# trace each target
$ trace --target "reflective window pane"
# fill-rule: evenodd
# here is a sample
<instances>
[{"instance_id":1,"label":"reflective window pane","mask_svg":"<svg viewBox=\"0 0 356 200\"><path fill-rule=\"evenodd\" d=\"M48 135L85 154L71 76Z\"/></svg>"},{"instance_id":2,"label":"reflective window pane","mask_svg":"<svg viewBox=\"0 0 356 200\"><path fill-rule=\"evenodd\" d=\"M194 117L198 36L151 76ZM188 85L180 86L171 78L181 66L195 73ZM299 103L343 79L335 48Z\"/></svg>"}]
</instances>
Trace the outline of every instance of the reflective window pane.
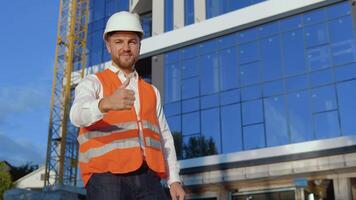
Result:
<instances>
[{"instance_id":1,"label":"reflective window pane","mask_svg":"<svg viewBox=\"0 0 356 200\"><path fill-rule=\"evenodd\" d=\"M356 63L354 63L352 64L346 65L335 68L335 77L336 81L342 81L351 79L356 78Z\"/></svg>"},{"instance_id":2,"label":"reflective window pane","mask_svg":"<svg viewBox=\"0 0 356 200\"><path fill-rule=\"evenodd\" d=\"M193 24L194 22L194 1L190 0L185 0L184 3L184 20L185 18L184 23L186 25Z\"/></svg>"},{"instance_id":3,"label":"reflective window pane","mask_svg":"<svg viewBox=\"0 0 356 200\"><path fill-rule=\"evenodd\" d=\"M282 37L282 42L284 50L284 65L285 75L288 76L302 73L306 71L304 51L304 43L303 30L301 29L297 29L297 30L285 33Z\"/></svg>"},{"instance_id":4,"label":"reflective window pane","mask_svg":"<svg viewBox=\"0 0 356 200\"><path fill-rule=\"evenodd\" d=\"M261 79L260 70L260 64L259 62L255 62L255 63L246 64L244 65L240 65L240 84L243 86L259 83Z\"/></svg>"},{"instance_id":5,"label":"reflective window pane","mask_svg":"<svg viewBox=\"0 0 356 200\"><path fill-rule=\"evenodd\" d=\"M314 10L310 12L304 14L303 17L303 21L305 25L308 25L317 23L325 21L327 18L326 10L324 9L320 9L318 10Z\"/></svg>"},{"instance_id":6,"label":"reflective window pane","mask_svg":"<svg viewBox=\"0 0 356 200\"><path fill-rule=\"evenodd\" d=\"M328 35L328 29L327 24L321 23L323 24L318 24L306 27L305 30L305 38L307 47L311 47L320 45L328 43L329 40Z\"/></svg>"},{"instance_id":7,"label":"reflective window pane","mask_svg":"<svg viewBox=\"0 0 356 200\"><path fill-rule=\"evenodd\" d=\"M315 130L316 138L319 139L323 139L335 137L341 136L340 135L339 121L338 118L336 110L331 112L327 112L316 114L314 115L315 125Z\"/></svg>"},{"instance_id":8,"label":"reflective window pane","mask_svg":"<svg viewBox=\"0 0 356 200\"><path fill-rule=\"evenodd\" d=\"M275 37L271 37L261 40L260 44L261 48L261 55L262 63L261 63L263 71L263 78L265 81L277 79L282 77L282 67L281 46L279 36L273 36Z\"/></svg>"},{"instance_id":9,"label":"reflective window pane","mask_svg":"<svg viewBox=\"0 0 356 200\"><path fill-rule=\"evenodd\" d=\"M183 113L190 112L198 110L200 106L199 99L200 98L194 98L196 99L191 99L184 101L182 101L182 111Z\"/></svg>"},{"instance_id":10,"label":"reflective window pane","mask_svg":"<svg viewBox=\"0 0 356 200\"><path fill-rule=\"evenodd\" d=\"M166 116L176 115L181 113L181 102L177 102L173 103L165 104L164 108Z\"/></svg>"},{"instance_id":11,"label":"reflective window pane","mask_svg":"<svg viewBox=\"0 0 356 200\"><path fill-rule=\"evenodd\" d=\"M241 119L240 112L241 114L240 104L234 104L234 105L222 107L221 110L221 120L222 142L222 149L223 153L228 153L236 151L239 151L243 149L242 144L242 136Z\"/></svg>"},{"instance_id":12,"label":"reflective window pane","mask_svg":"<svg viewBox=\"0 0 356 200\"><path fill-rule=\"evenodd\" d=\"M297 93L289 94L287 100L288 110L289 126L291 138L292 143L305 141L314 139L313 138L312 118L311 114L309 102L309 96L308 92L299 92Z\"/></svg>"},{"instance_id":13,"label":"reflective window pane","mask_svg":"<svg viewBox=\"0 0 356 200\"><path fill-rule=\"evenodd\" d=\"M333 74L333 70L331 69L327 69L325 70L319 71L311 73L310 78L310 82L311 86L319 86L328 84L332 83L334 78Z\"/></svg>"},{"instance_id":14,"label":"reflective window pane","mask_svg":"<svg viewBox=\"0 0 356 200\"><path fill-rule=\"evenodd\" d=\"M195 113L191 113L183 115L182 116L182 129L183 135L188 135L200 133L200 117L199 112L193 112Z\"/></svg>"},{"instance_id":15,"label":"reflective window pane","mask_svg":"<svg viewBox=\"0 0 356 200\"><path fill-rule=\"evenodd\" d=\"M181 134L181 117L179 116L175 116L173 117L167 117L167 122L169 125L170 131L173 133L171 134L177 133Z\"/></svg>"},{"instance_id":16,"label":"reflective window pane","mask_svg":"<svg viewBox=\"0 0 356 200\"><path fill-rule=\"evenodd\" d=\"M243 127L244 148L244 150L249 150L261 148L265 147L265 140L264 129L263 124L258 124L256 125L255 125Z\"/></svg>"},{"instance_id":17,"label":"reflective window pane","mask_svg":"<svg viewBox=\"0 0 356 200\"><path fill-rule=\"evenodd\" d=\"M350 16L346 16L348 17L339 18L329 22L329 26L331 42L332 42L331 48L332 52L332 58L335 65L339 65L355 61L356 54L356 50L354 36L354 32L353 27L352 20Z\"/></svg>"},{"instance_id":18,"label":"reflective window pane","mask_svg":"<svg viewBox=\"0 0 356 200\"><path fill-rule=\"evenodd\" d=\"M300 15L296 15L298 16L295 16L280 20L280 27L281 31L287 31L295 29L302 27L302 17Z\"/></svg>"},{"instance_id":19,"label":"reflective window pane","mask_svg":"<svg viewBox=\"0 0 356 200\"><path fill-rule=\"evenodd\" d=\"M308 87L308 77L305 75L301 75L303 76L297 76L289 78L286 81L287 91L290 92L296 91L300 90L305 89Z\"/></svg>"},{"instance_id":20,"label":"reflective window pane","mask_svg":"<svg viewBox=\"0 0 356 200\"><path fill-rule=\"evenodd\" d=\"M356 82L354 79L353 81L349 81L338 84L337 87L338 98L339 106L340 119L342 132L343 135L356 135L355 117L356 105L356 95L355 90L356 86Z\"/></svg>"},{"instance_id":21,"label":"reflective window pane","mask_svg":"<svg viewBox=\"0 0 356 200\"><path fill-rule=\"evenodd\" d=\"M259 58L259 54L255 52L259 52L258 44L257 42L253 42L251 43L242 44L240 45L239 54L240 64L244 64L253 62L258 60Z\"/></svg>"},{"instance_id":22,"label":"reflective window pane","mask_svg":"<svg viewBox=\"0 0 356 200\"><path fill-rule=\"evenodd\" d=\"M322 69L326 68L331 66L331 59L330 49L329 45L325 46L324 46L307 49L306 61L309 69L311 71Z\"/></svg>"},{"instance_id":23,"label":"reflective window pane","mask_svg":"<svg viewBox=\"0 0 356 200\"><path fill-rule=\"evenodd\" d=\"M215 107L219 105L219 95L215 94L214 95L210 95L201 97L201 109L203 109Z\"/></svg>"},{"instance_id":24,"label":"reflective window pane","mask_svg":"<svg viewBox=\"0 0 356 200\"><path fill-rule=\"evenodd\" d=\"M279 96L275 97L271 97L264 100L265 117L266 135L267 142L267 146L275 146L279 145L288 144L289 142L288 128L287 121L287 117L285 101L283 96Z\"/></svg>"},{"instance_id":25,"label":"reflective window pane","mask_svg":"<svg viewBox=\"0 0 356 200\"><path fill-rule=\"evenodd\" d=\"M169 65L165 65L165 102L167 103L175 101L180 100L181 96L181 90L180 84L181 86L180 70L179 66L175 64L171 64Z\"/></svg>"},{"instance_id":26,"label":"reflective window pane","mask_svg":"<svg viewBox=\"0 0 356 200\"><path fill-rule=\"evenodd\" d=\"M263 84L263 95L264 97L268 96L272 96L282 94L284 91L284 84L283 80L278 80L276 81L268 82Z\"/></svg>"},{"instance_id":27,"label":"reflective window pane","mask_svg":"<svg viewBox=\"0 0 356 200\"><path fill-rule=\"evenodd\" d=\"M311 91L311 96L312 108L313 112L320 112L324 111L333 110L337 108L335 89L333 86L328 86L326 87L317 88L312 90Z\"/></svg>"},{"instance_id":28,"label":"reflective window pane","mask_svg":"<svg viewBox=\"0 0 356 200\"><path fill-rule=\"evenodd\" d=\"M173 30L173 0L164 0L164 30L165 32Z\"/></svg>"},{"instance_id":29,"label":"reflective window pane","mask_svg":"<svg viewBox=\"0 0 356 200\"><path fill-rule=\"evenodd\" d=\"M220 116L219 109L211 109L209 110L205 110L201 112L201 116L202 130L201 130L203 137L204 135L206 139L212 139L212 143L215 147L216 153L220 153L221 151L220 131Z\"/></svg>"},{"instance_id":30,"label":"reflective window pane","mask_svg":"<svg viewBox=\"0 0 356 200\"><path fill-rule=\"evenodd\" d=\"M245 101L254 99L261 98L262 94L261 88L258 84L258 86L253 86L249 87L241 88L241 97L242 101Z\"/></svg>"},{"instance_id":31,"label":"reflective window pane","mask_svg":"<svg viewBox=\"0 0 356 200\"><path fill-rule=\"evenodd\" d=\"M225 105L235 103L240 102L240 90L231 90L229 91L228 91L220 93L220 101L221 105Z\"/></svg>"},{"instance_id":32,"label":"reflective window pane","mask_svg":"<svg viewBox=\"0 0 356 200\"><path fill-rule=\"evenodd\" d=\"M186 99L199 96L199 79L197 78L193 78L189 79L186 79L182 80L182 99Z\"/></svg>"},{"instance_id":33,"label":"reflective window pane","mask_svg":"<svg viewBox=\"0 0 356 200\"><path fill-rule=\"evenodd\" d=\"M219 91L219 59L217 55L215 54L209 54L202 57L202 63L200 71L201 71L201 81L200 85L201 89L201 94L210 94L215 93Z\"/></svg>"},{"instance_id":34,"label":"reflective window pane","mask_svg":"<svg viewBox=\"0 0 356 200\"><path fill-rule=\"evenodd\" d=\"M252 28L250 29L244 30L238 33L238 41L241 43L245 43L247 42L256 40L258 35L258 30L256 28Z\"/></svg>"},{"instance_id":35,"label":"reflective window pane","mask_svg":"<svg viewBox=\"0 0 356 200\"><path fill-rule=\"evenodd\" d=\"M200 75L199 74L199 61L196 57L195 59L183 60L181 64L182 74L182 78L188 78L196 76Z\"/></svg>"},{"instance_id":36,"label":"reflective window pane","mask_svg":"<svg viewBox=\"0 0 356 200\"><path fill-rule=\"evenodd\" d=\"M334 5L329 7L326 9L328 18L331 19L331 18L335 18L346 15L350 15L351 13L350 5L349 2L345 1L345 2L337 4Z\"/></svg>"},{"instance_id":37,"label":"reflective window pane","mask_svg":"<svg viewBox=\"0 0 356 200\"><path fill-rule=\"evenodd\" d=\"M235 88L238 86L238 72L237 53L237 49L235 48L230 48L228 49L222 50L219 55L220 59L220 88L221 90L225 90Z\"/></svg>"},{"instance_id":38,"label":"reflective window pane","mask_svg":"<svg viewBox=\"0 0 356 200\"><path fill-rule=\"evenodd\" d=\"M263 122L262 105L262 101L260 100L257 100L253 101L242 103L242 111L243 125L253 124L255 123L259 123Z\"/></svg>"},{"instance_id":39,"label":"reflective window pane","mask_svg":"<svg viewBox=\"0 0 356 200\"><path fill-rule=\"evenodd\" d=\"M269 23L258 27L259 38L260 37L264 37L278 33L279 29L279 23L275 22L271 23Z\"/></svg>"}]
</instances>

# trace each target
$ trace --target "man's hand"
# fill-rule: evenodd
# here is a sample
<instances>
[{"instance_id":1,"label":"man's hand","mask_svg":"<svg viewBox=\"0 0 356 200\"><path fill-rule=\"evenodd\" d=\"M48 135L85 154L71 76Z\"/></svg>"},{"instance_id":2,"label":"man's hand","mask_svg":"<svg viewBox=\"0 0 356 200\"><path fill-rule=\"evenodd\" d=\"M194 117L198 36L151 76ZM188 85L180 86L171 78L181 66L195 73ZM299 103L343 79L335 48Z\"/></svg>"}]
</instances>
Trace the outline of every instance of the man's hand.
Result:
<instances>
[{"instance_id":1,"label":"man's hand","mask_svg":"<svg viewBox=\"0 0 356 200\"><path fill-rule=\"evenodd\" d=\"M177 182L175 182L170 185L170 193L172 200L184 200L185 198L185 193L182 187L181 183Z\"/></svg>"},{"instance_id":2,"label":"man's hand","mask_svg":"<svg viewBox=\"0 0 356 200\"><path fill-rule=\"evenodd\" d=\"M125 82L111 95L102 99L99 103L99 107L100 111L104 113L109 111L110 110L129 110L134 104L135 98L134 94L135 95L134 91L127 89L125 89L128 85L130 81L130 78L127 78Z\"/></svg>"}]
</instances>

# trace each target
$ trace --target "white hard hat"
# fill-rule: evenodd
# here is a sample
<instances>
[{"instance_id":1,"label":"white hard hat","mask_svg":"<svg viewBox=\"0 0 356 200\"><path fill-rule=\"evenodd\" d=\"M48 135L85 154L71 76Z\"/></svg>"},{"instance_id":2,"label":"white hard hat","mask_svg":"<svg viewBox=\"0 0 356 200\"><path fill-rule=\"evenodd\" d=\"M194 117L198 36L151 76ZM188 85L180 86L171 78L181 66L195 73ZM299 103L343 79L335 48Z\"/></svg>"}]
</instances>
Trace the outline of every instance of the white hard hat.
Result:
<instances>
[{"instance_id":1,"label":"white hard hat","mask_svg":"<svg viewBox=\"0 0 356 200\"><path fill-rule=\"evenodd\" d=\"M141 37L142 38L144 34L140 21L139 16L135 13L131 13L126 11L122 11L114 14L109 18L106 24L106 27L103 35L103 39L106 40L106 34L110 32L117 31L131 31L140 33Z\"/></svg>"}]
</instances>

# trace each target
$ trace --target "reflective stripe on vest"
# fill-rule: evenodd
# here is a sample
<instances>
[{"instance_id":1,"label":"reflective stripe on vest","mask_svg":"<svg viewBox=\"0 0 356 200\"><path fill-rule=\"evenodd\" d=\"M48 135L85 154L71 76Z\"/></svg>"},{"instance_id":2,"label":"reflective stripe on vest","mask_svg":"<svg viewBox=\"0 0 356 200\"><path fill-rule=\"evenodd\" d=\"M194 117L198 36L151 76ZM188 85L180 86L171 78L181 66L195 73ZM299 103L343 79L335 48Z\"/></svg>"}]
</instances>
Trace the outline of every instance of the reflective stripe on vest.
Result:
<instances>
[{"instance_id":1,"label":"reflective stripe on vest","mask_svg":"<svg viewBox=\"0 0 356 200\"><path fill-rule=\"evenodd\" d=\"M149 137L145 137L146 145L149 147L158 148L156 149L161 149L161 145L160 141L157 140L153 138Z\"/></svg>"},{"instance_id":2,"label":"reflective stripe on vest","mask_svg":"<svg viewBox=\"0 0 356 200\"><path fill-rule=\"evenodd\" d=\"M144 128L145 128L149 129L158 134L160 134L160 130L159 127L149 122L149 121L144 120L142 121L143 127Z\"/></svg>"},{"instance_id":3,"label":"reflective stripe on vest","mask_svg":"<svg viewBox=\"0 0 356 200\"><path fill-rule=\"evenodd\" d=\"M80 145L81 144L82 144L90 140L90 139L107 136L118 133L127 131L132 130L138 129L137 122L135 121L133 122L129 122L116 124L112 126L108 127L100 128L94 131L91 131L84 134L79 135L77 139Z\"/></svg>"},{"instance_id":4,"label":"reflective stripe on vest","mask_svg":"<svg viewBox=\"0 0 356 200\"><path fill-rule=\"evenodd\" d=\"M84 163L88 163L90 159L101 156L107 153L117 149L123 149L135 147L140 147L140 146L138 138L130 138L128 139L124 139L112 141L111 143L107 144L97 148L93 148L85 152L79 152L79 161Z\"/></svg>"}]
</instances>

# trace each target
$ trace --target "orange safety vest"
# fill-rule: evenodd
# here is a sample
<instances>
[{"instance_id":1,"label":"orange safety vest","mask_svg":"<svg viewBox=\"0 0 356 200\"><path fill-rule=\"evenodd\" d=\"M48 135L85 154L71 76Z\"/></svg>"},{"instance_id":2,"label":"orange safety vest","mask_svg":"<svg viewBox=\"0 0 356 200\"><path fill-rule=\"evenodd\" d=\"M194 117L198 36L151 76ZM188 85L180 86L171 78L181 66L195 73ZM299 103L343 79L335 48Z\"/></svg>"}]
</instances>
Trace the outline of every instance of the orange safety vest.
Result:
<instances>
[{"instance_id":1,"label":"orange safety vest","mask_svg":"<svg viewBox=\"0 0 356 200\"><path fill-rule=\"evenodd\" d=\"M80 128L78 139L79 145L79 165L83 181L86 186L92 174L109 172L117 174L122 174L134 171L141 167L143 160L146 160L148 166L162 178L166 178L166 165L162 150L161 137L159 125L156 113L156 95L152 86L141 79L138 80L138 88L140 100L140 108L139 119L134 109L118 111L110 111L104 115L102 119L88 127ZM122 84L117 75L109 69L107 69L96 74L100 81L103 87L103 93L104 97L111 95ZM142 133L140 137L139 126L142 126ZM144 152L139 143L143 143Z\"/></svg>"}]
</instances>

